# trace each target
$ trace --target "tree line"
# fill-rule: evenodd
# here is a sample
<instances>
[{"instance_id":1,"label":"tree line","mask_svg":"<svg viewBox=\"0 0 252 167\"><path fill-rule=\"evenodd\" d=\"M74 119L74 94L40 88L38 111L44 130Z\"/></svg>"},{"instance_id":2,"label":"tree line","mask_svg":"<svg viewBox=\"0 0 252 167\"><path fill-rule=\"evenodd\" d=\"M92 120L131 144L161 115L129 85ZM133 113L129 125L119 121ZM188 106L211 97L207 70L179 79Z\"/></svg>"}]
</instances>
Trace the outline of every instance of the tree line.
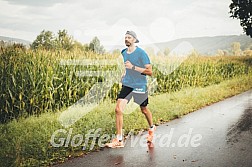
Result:
<instances>
[{"instance_id":1,"label":"tree line","mask_svg":"<svg viewBox=\"0 0 252 167\"><path fill-rule=\"evenodd\" d=\"M92 51L98 54L103 54L106 52L102 44L101 46L100 39L99 41L98 37L94 37L88 44L83 44L73 39L73 37L68 34L67 30L63 29L64 30L59 30L56 35L53 32L44 30L40 33L32 43L30 46L30 48L34 50L38 49L51 50L65 50L70 51L76 49L82 50L85 51Z\"/></svg>"}]
</instances>

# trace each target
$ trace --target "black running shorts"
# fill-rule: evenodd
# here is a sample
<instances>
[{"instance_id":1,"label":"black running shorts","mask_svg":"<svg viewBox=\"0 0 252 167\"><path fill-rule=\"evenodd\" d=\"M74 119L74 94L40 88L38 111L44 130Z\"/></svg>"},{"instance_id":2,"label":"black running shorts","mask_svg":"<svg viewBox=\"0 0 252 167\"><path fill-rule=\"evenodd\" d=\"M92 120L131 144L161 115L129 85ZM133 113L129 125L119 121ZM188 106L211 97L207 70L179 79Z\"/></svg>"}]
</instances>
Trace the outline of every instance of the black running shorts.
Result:
<instances>
[{"instance_id":1,"label":"black running shorts","mask_svg":"<svg viewBox=\"0 0 252 167\"><path fill-rule=\"evenodd\" d=\"M148 92L144 93L136 93L132 92L133 90L133 88L129 87L123 85L121 90L118 95L116 100L119 99L127 99L128 101L129 102L132 97L134 98L134 102L141 106L147 106L148 102Z\"/></svg>"}]
</instances>

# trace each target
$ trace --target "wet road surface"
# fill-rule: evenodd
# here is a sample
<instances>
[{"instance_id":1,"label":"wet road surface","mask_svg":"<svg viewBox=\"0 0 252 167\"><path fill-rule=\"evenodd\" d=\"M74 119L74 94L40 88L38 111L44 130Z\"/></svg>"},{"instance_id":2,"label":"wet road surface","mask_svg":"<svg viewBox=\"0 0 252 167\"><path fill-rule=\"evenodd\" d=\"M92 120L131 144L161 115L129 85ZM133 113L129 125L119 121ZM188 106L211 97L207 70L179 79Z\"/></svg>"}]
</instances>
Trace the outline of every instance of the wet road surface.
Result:
<instances>
[{"instance_id":1,"label":"wet road surface","mask_svg":"<svg viewBox=\"0 0 252 167\"><path fill-rule=\"evenodd\" d=\"M212 167L217 166L237 166L252 167L252 89L239 95L229 98L225 100L203 108L199 110L175 120L157 127L154 140L153 145L149 146L145 143L147 132L143 132L141 135L129 137L124 148L111 149L105 148L101 151L91 153L83 157L73 159L56 166L65 167L75 166L79 167L100 166L106 167L117 166L141 166L145 167L160 166L204 166Z\"/></svg>"}]
</instances>

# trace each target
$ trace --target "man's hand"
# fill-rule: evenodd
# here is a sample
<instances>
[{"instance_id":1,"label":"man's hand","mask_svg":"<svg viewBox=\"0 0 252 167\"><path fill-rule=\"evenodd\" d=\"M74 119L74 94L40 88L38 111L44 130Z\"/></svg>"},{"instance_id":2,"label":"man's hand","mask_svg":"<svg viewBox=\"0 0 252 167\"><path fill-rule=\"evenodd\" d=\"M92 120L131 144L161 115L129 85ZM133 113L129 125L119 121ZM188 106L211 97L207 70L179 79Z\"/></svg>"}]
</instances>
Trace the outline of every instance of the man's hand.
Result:
<instances>
[{"instance_id":1,"label":"man's hand","mask_svg":"<svg viewBox=\"0 0 252 167\"><path fill-rule=\"evenodd\" d=\"M133 66L130 61L126 61L125 64L125 68L130 69L132 69Z\"/></svg>"}]
</instances>

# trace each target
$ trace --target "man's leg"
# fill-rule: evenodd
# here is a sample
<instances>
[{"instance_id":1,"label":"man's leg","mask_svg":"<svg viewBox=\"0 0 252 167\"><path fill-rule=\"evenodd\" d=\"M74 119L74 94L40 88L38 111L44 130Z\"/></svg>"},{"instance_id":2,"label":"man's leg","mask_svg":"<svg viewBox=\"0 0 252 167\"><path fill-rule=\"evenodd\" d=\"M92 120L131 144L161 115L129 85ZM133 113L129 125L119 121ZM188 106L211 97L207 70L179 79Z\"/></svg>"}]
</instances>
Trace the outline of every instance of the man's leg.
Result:
<instances>
[{"instance_id":1,"label":"man's leg","mask_svg":"<svg viewBox=\"0 0 252 167\"><path fill-rule=\"evenodd\" d=\"M140 108L142 112L145 116L147 120L150 127L150 128L153 127L152 113L150 111L147 107L148 103L149 105L148 98L148 92L144 93L146 94L134 93L133 95L134 99L134 103L135 102L140 105Z\"/></svg>"},{"instance_id":2,"label":"man's leg","mask_svg":"<svg viewBox=\"0 0 252 167\"><path fill-rule=\"evenodd\" d=\"M106 143L106 146L109 147L113 148L120 147L124 147L123 140L123 135L122 131L123 123L123 111L128 101L127 99L123 99L119 98L118 100L117 98L117 102L115 110L116 114L116 131L117 137L113 139L112 139L111 143Z\"/></svg>"},{"instance_id":3,"label":"man's leg","mask_svg":"<svg viewBox=\"0 0 252 167\"><path fill-rule=\"evenodd\" d=\"M123 142L123 134L122 130L123 126L123 112L126 106L126 105L131 98L132 96L131 91L132 93L132 88L131 88L124 86L123 86L119 94L118 95L117 101L115 109L116 117L116 131L117 137L114 139L113 139L111 143L107 143L106 146L114 148L119 147L124 147Z\"/></svg>"},{"instance_id":4,"label":"man's leg","mask_svg":"<svg viewBox=\"0 0 252 167\"><path fill-rule=\"evenodd\" d=\"M156 129L155 125L153 125L152 113L150 111L147 107L148 106L140 106L142 112L145 116L148 122L149 126L148 134L147 138L147 142L150 143L152 142L154 136L154 132Z\"/></svg>"},{"instance_id":5,"label":"man's leg","mask_svg":"<svg viewBox=\"0 0 252 167\"><path fill-rule=\"evenodd\" d=\"M147 120L150 127L153 126L152 114L148 108L146 107L148 106L140 106L142 112L145 116Z\"/></svg>"},{"instance_id":6,"label":"man's leg","mask_svg":"<svg viewBox=\"0 0 252 167\"><path fill-rule=\"evenodd\" d=\"M118 137L119 135L122 136L123 134L122 135L123 121L123 112L128 101L127 99L118 99L117 102L115 110L116 114L116 133Z\"/></svg>"}]
</instances>

